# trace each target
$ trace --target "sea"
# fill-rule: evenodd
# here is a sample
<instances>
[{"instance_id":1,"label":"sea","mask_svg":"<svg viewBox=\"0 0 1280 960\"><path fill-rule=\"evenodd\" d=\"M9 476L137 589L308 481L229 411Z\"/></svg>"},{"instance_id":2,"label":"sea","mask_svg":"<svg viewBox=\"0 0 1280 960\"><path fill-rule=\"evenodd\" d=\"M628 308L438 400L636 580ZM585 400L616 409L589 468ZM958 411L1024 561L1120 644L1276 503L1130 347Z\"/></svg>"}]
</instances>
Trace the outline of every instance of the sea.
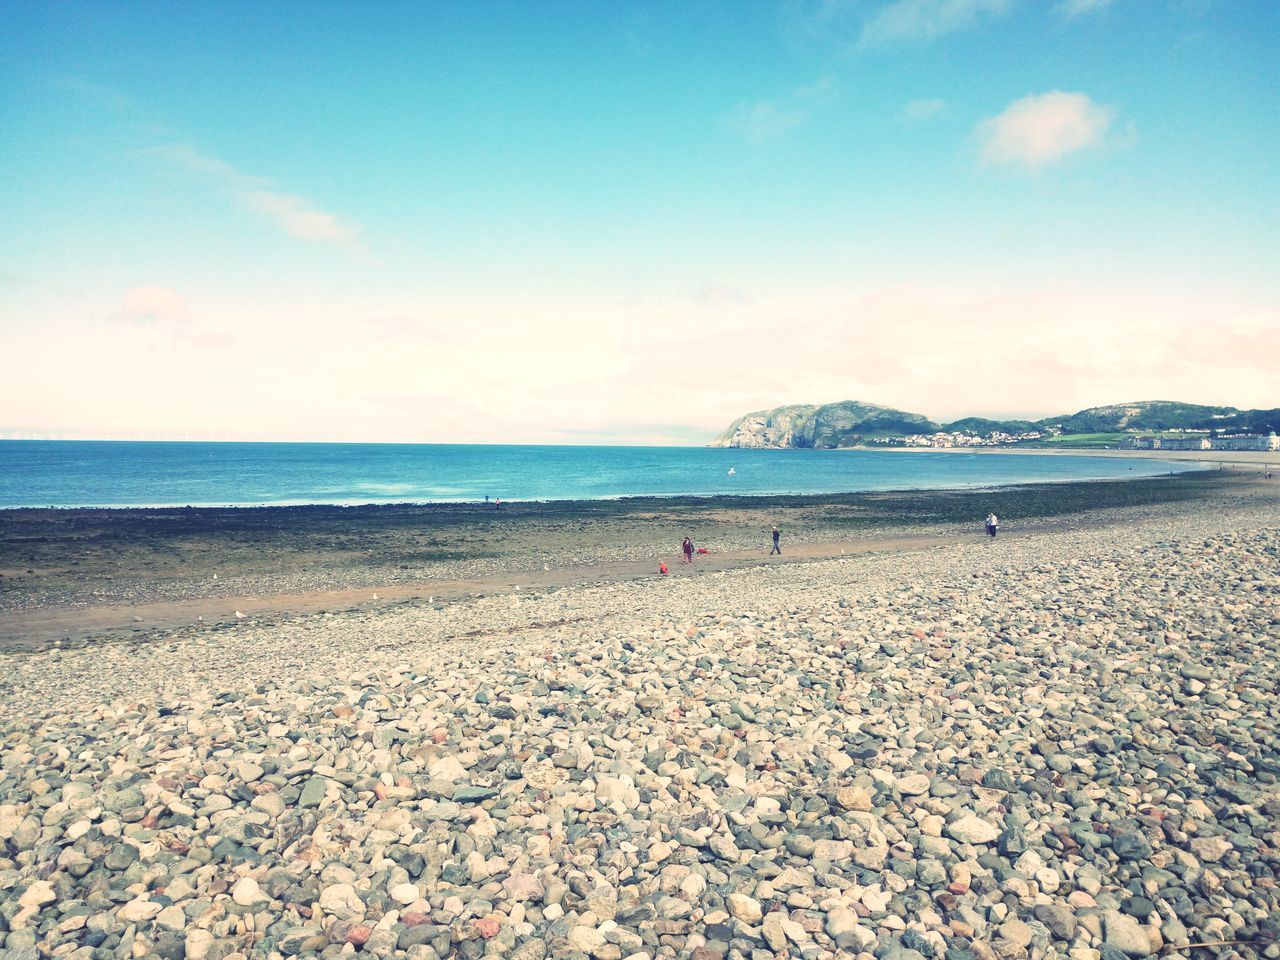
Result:
<instances>
[{"instance_id":1,"label":"sea","mask_svg":"<svg viewBox=\"0 0 1280 960\"><path fill-rule=\"evenodd\" d=\"M300 443L74 441L0 441L0 508L43 507L231 506L452 502L604 499L641 496L779 495L922 489L983 488L1018 484L1149 477L1200 468L1194 464L1090 456L952 452L843 450L750 450L683 447Z\"/></svg>"}]
</instances>

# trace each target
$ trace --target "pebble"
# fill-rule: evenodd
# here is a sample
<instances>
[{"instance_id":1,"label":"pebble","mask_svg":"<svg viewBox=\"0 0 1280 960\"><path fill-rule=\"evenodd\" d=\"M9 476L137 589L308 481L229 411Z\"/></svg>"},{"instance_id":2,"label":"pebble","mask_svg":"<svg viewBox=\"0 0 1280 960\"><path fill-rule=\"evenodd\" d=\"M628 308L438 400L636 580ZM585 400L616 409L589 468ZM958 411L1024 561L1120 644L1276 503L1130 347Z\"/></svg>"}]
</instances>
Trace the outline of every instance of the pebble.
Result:
<instances>
[{"instance_id":1,"label":"pebble","mask_svg":"<svg viewBox=\"0 0 1280 960\"><path fill-rule=\"evenodd\" d=\"M1280 574L1280 536L1271 514L1227 511L1210 517L1156 515L1121 528L1068 530L1030 540L952 545L925 553L849 558L675 580L582 586L507 603L482 598L441 611L402 605L272 624L245 621L223 647L196 635L152 648L122 644L4 657L0 754L0 946L8 955L236 960L252 956L545 957L861 960L1119 960L1208 939L1258 939L1273 956L1280 902L1274 871L1280 804Z\"/></svg>"}]
</instances>

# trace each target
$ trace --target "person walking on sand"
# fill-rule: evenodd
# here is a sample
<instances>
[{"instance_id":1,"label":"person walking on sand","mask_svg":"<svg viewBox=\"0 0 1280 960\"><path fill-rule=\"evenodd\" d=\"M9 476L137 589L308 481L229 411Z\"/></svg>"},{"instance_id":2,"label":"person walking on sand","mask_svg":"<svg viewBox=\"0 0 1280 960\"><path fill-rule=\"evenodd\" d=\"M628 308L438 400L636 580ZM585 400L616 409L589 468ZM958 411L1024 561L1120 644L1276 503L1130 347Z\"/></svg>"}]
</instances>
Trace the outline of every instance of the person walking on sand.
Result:
<instances>
[{"instance_id":1,"label":"person walking on sand","mask_svg":"<svg viewBox=\"0 0 1280 960\"><path fill-rule=\"evenodd\" d=\"M990 512L985 522L985 529L988 536L992 538L996 538L999 524L998 518L994 512Z\"/></svg>"},{"instance_id":2,"label":"person walking on sand","mask_svg":"<svg viewBox=\"0 0 1280 960\"><path fill-rule=\"evenodd\" d=\"M694 547L690 538L686 536L683 541L682 546L683 558L682 563L691 564L693 559Z\"/></svg>"},{"instance_id":3,"label":"person walking on sand","mask_svg":"<svg viewBox=\"0 0 1280 960\"><path fill-rule=\"evenodd\" d=\"M777 526L772 527L772 547L770 553L771 556L775 554L781 555L780 544L780 532Z\"/></svg>"}]
</instances>

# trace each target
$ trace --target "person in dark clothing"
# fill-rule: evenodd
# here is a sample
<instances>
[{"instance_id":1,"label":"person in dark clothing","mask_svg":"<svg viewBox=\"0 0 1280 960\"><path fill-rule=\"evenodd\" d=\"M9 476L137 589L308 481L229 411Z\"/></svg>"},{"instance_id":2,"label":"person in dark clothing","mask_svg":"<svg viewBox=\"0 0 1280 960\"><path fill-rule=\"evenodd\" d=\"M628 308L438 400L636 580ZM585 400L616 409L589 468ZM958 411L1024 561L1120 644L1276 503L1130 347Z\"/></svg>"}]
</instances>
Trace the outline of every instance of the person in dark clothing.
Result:
<instances>
[{"instance_id":1,"label":"person in dark clothing","mask_svg":"<svg viewBox=\"0 0 1280 960\"><path fill-rule=\"evenodd\" d=\"M688 564L692 563L694 551L693 543L689 537L685 537L682 546L683 558L682 563Z\"/></svg>"},{"instance_id":2,"label":"person in dark clothing","mask_svg":"<svg viewBox=\"0 0 1280 960\"><path fill-rule=\"evenodd\" d=\"M781 555L780 544L780 531L775 525L772 529L772 547L769 555Z\"/></svg>"}]
</instances>

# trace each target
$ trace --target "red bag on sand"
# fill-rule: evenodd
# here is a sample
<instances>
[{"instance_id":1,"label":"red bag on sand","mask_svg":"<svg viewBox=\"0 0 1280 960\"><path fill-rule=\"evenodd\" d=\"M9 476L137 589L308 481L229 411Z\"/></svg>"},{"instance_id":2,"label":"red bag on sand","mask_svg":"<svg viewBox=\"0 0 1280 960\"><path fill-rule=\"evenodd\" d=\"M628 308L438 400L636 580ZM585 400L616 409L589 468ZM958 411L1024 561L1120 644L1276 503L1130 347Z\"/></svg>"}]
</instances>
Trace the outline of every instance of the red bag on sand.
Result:
<instances>
[{"instance_id":1,"label":"red bag on sand","mask_svg":"<svg viewBox=\"0 0 1280 960\"><path fill-rule=\"evenodd\" d=\"M659 566L659 570L660 574L664 575L668 575L668 570L667 566L664 562L660 562Z\"/></svg>"},{"instance_id":2,"label":"red bag on sand","mask_svg":"<svg viewBox=\"0 0 1280 960\"><path fill-rule=\"evenodd\" d=\"M709 554L709 550L706 548L698 548L696 552L701 555Z\"/></svg>"}]
</instances>

